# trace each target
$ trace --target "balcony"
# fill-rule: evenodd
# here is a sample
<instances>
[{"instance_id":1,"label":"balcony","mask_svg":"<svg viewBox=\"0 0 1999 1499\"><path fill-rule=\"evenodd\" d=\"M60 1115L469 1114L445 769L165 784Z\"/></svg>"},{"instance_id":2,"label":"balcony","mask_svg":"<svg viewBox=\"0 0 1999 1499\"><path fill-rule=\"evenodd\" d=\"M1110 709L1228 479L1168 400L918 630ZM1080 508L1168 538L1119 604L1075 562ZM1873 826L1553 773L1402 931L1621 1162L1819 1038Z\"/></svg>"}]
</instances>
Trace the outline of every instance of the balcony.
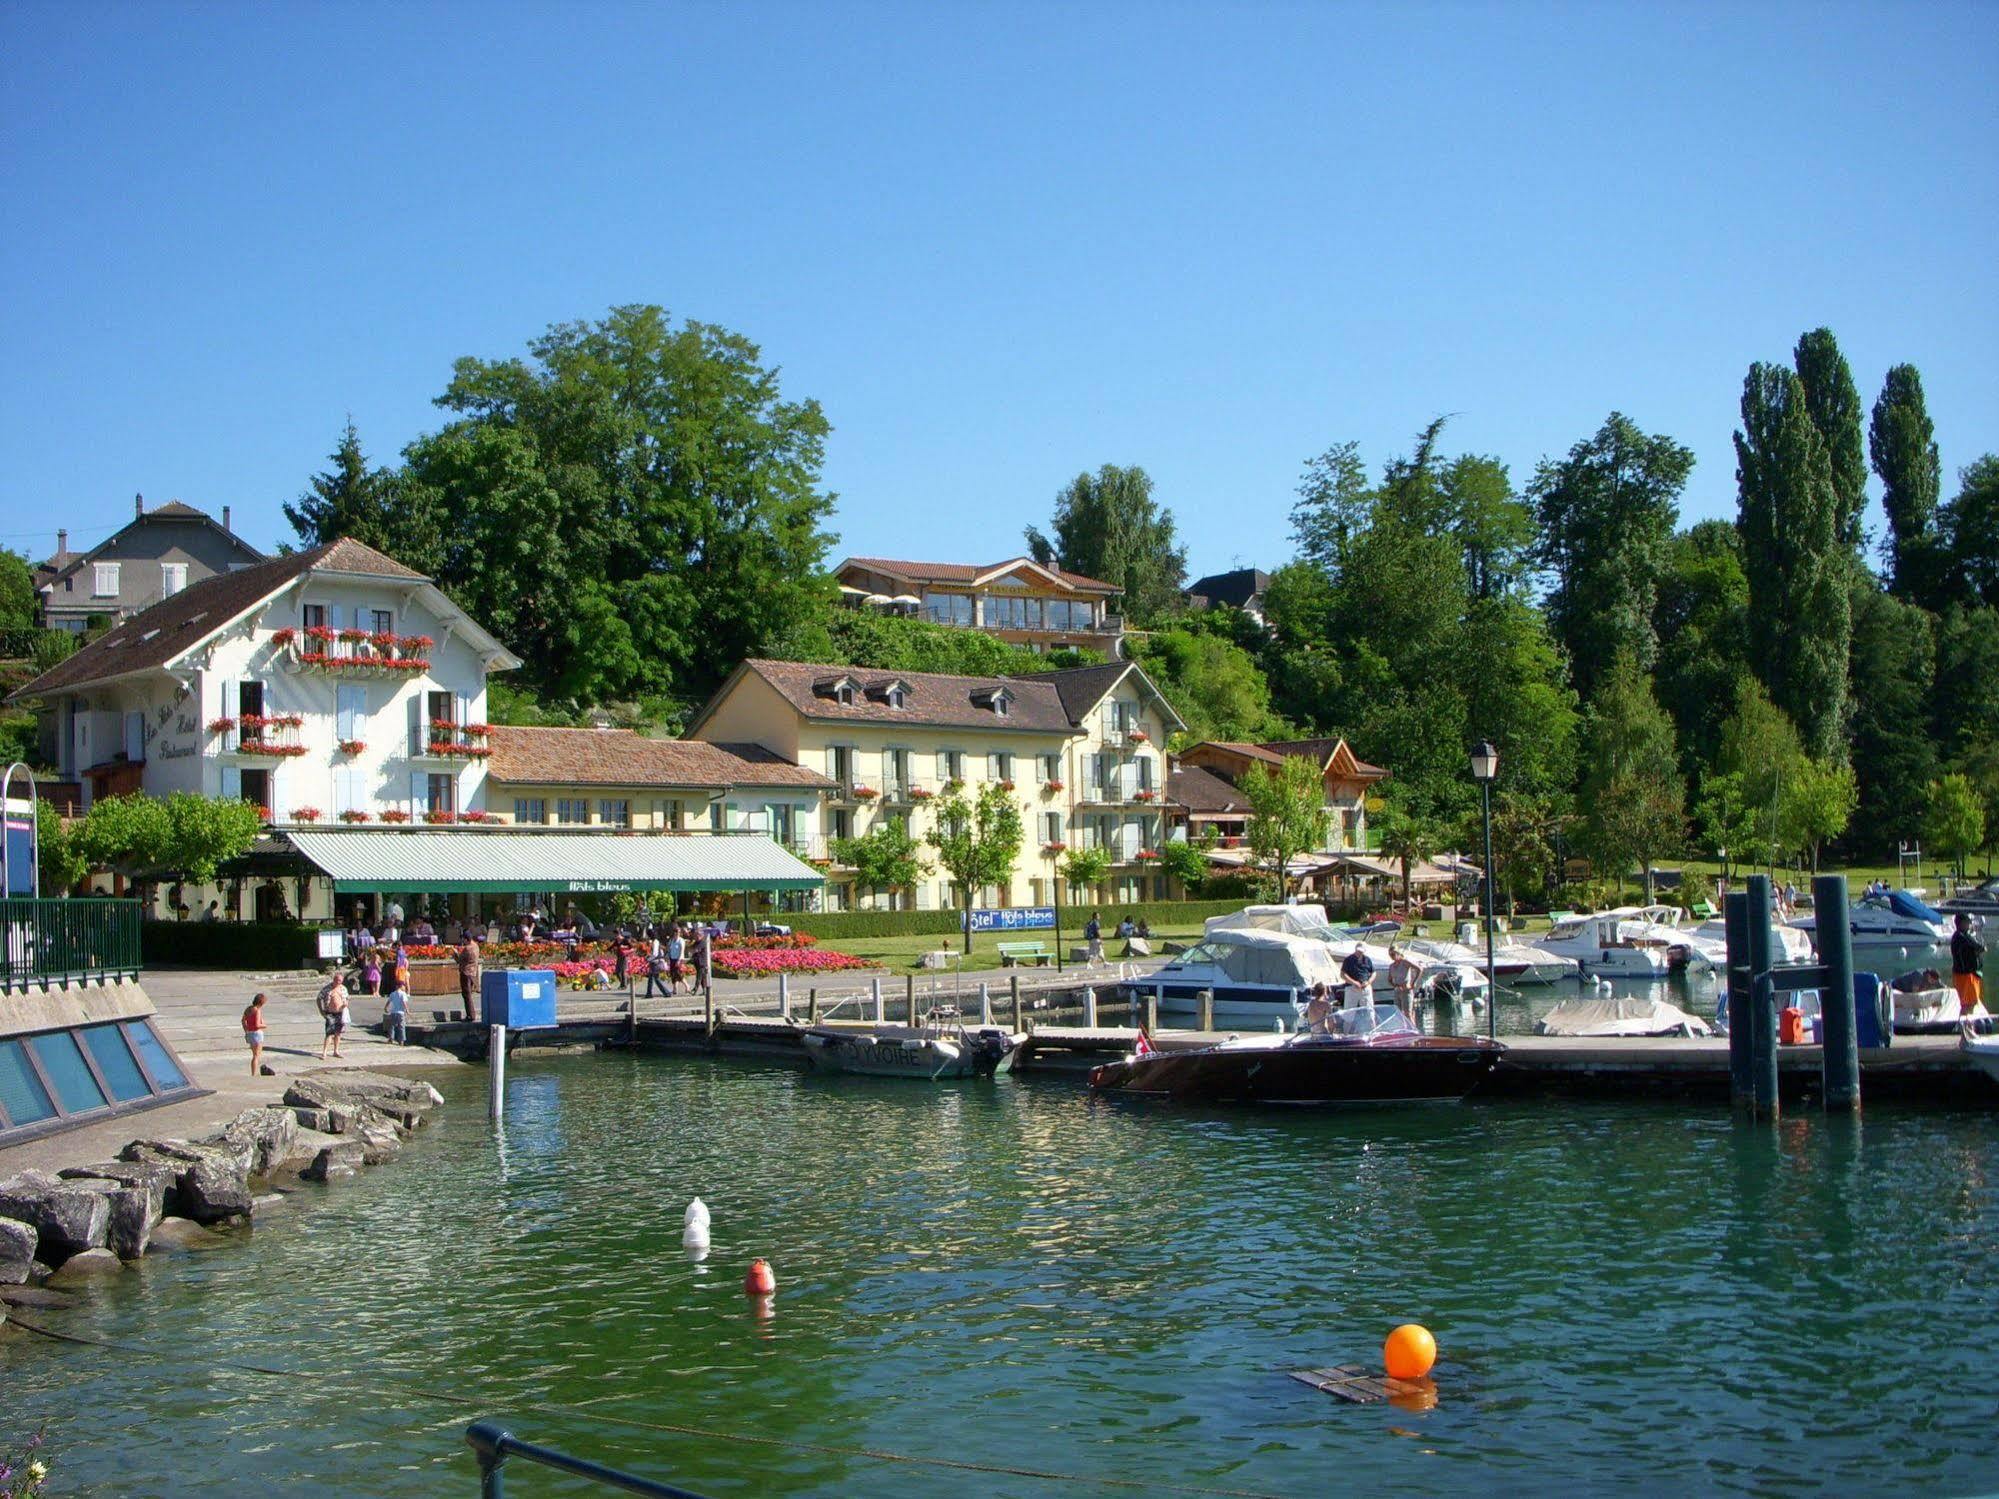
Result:
<instances>
[{"instance_id":1,"label":"balcony","mask_svg":"<svg viewBox=\"0 0 1999 1499\"><path fill-rule=\"evenodd\" d=\"M290 758L302 756L307 752L302 740L303 716L298 714L268 715L250 714L234 719L217 719L209 725L210 730L224 735L223 749L226 753L255 758Z\"/></svg>"},{"instance_id":2,"label":"balcony","mask_svg":"<svg viewBox=\"0 0 1999 1499\"><path fill-rule=\"evenodd\" d=\"M880 799L884 805L910 806L925 803L933 799L935 792L929 785L915 781L891 779L884 782L880 789Z\"/></svg>"}]
</instances>

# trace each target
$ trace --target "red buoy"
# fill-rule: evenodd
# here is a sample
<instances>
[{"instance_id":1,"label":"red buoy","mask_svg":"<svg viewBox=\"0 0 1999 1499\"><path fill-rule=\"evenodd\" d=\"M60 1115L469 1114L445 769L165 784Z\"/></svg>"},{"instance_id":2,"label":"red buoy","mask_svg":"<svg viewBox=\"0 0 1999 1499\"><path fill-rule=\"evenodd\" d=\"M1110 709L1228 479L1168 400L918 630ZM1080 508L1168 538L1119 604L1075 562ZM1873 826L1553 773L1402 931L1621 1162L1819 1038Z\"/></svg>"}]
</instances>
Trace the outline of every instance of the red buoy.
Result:
<instances>
[{"instance_id":1,"label":"red buoy","mask_svg":"<svg viewBox=\"0 0 1999 1499\"><path fill-rule=\"evenodd\" d=\"M775 1275L766 1260L759 1258L754 1260L746 1275L744 1286L745 1294L754 1297L768 1296L774 1294L776 1287Z\"/></svg>"}]
</instances>

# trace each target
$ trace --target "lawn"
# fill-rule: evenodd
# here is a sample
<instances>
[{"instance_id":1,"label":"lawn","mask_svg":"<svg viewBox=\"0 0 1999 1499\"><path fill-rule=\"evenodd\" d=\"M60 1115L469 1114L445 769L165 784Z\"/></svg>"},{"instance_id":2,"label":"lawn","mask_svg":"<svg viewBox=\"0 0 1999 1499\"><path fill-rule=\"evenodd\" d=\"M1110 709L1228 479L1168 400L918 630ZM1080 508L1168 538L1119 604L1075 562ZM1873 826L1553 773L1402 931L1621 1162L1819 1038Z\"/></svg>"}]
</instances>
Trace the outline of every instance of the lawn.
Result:
<instances>
[{"instance_id":1,"label":"lawn","mask_svg":"<svg viewBox=\"0 0 1999 1499\"><path fill-rule=\"evenodd\" d=\"M954 952L963 951L963 936L932 935L845 938L823 943L826 947L875 961L896 972L915 969L922 954L945 947ZM987 969L1000 967L999 943L1040 942L1055 950L1054 932L1047 930L1022 932L974 934L971 955L965 962L967 969ZM1167 939L1185 942L1201 935L1200 921L1153 928L1154 952L1160 952L1160 943ZM1065 922L1062 931L1064 952L1082 945L1081 924ZM1123 944L1105 930L1106 955L1115 959ZM793 917L797 931L810 932L810 916Z\"/></svg>"}]
</instances>

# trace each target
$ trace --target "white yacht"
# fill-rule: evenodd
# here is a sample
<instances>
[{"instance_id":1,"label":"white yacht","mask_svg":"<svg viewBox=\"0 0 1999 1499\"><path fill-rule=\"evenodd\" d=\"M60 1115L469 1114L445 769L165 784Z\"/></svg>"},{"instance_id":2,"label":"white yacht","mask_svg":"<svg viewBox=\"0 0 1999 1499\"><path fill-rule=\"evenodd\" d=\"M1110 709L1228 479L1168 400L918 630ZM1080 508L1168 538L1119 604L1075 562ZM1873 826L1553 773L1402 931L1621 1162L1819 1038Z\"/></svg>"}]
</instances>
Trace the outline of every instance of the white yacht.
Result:
<instances>
[{"instance_id":1,"label":"white yacht","mask_svg":"<svg viewBox=\"0 0 1999 1499\"><path fill-rule=\"evenodd\" d=\"M1454 944L1428 944L1398 939L1399 926L1389 921L1355 929L1332 926L1322 905L1303 903L1282 905L1254 905L1237 912L1208 919L1204 925L1209 938L1228 931L1259 930L1304 937L1327 944L1336 969L1357 946L1366 953L1374 964L1373 987L1378 995L1392 992L1387 973L1392 961L1388 948L1391 943L1401 946L1423 971L1416 988L1427 993L1440 966L1448 966L1455 972L1461 997L1481 1005L1488 987L1482 956L1465 949L1431 955L1425 947L1455 948Z\"/></svg>"},{"instance_id":2,"label":"white yacht","mask_svg":"<svg viewBox=\"0 0 1999 1499\"><path fill-rule=\"evenodd\" d=\"M1501 980L1518 985L1552 984L1579 975L1579 965L1575 960L1532 945L1511 942L1496 944L1493 955L1495 972ZM1486 966L1484 949L1480 945L1439 939L1415 938L1403 944L1406 950L1420 957L1444 962L1482 974Z\"/></svg>"},{"instance_id":3,"label":"white yacht","mask_svg":"<svg viewBox=\"0 0 1999 1499\"><path fill-rule=\"evenodd\" d=\"M1904 890L1890 890L1884 894L1866 897L1852 906L1848 917L1853 953L1857 966L1900 964L1927 957L1950 940L1950 922L1940 913ZM1816 917L1804 917L1789 923L1816 944Z\"/></svg>"},{"instance_id":4,"label":"white yacht","mask_svg":"<svg viewBox=\"0 0 1999 1499\"><path fill-rule=\"evenodd\" d=\"M1546 951L1575 961L1583 973L1597 973L1626 978L1665 978L1674 965L1669 942L1660 937L1649 923L1631 921L1637 907L1611 911L1570 917L1556 924L1536 945Z\"/></svg>"},{"instance_id":5,"label":"white yacht","mask_svg":"<svg viewBox=\"0 0 1999 1499\"><path fill-rule=\"evenodd\" d=\"M1777 961L1789 963L1807 963L1813 960L1814 950L1810 933L1796 926L1773 921L1771 928L1773 956ZM1726 940L1725 917L1717 916L1701 923L1692 929L1693 935L1719 947L1722 955L1716 966L1725 966Z\"/></svg>"}]
</instances>

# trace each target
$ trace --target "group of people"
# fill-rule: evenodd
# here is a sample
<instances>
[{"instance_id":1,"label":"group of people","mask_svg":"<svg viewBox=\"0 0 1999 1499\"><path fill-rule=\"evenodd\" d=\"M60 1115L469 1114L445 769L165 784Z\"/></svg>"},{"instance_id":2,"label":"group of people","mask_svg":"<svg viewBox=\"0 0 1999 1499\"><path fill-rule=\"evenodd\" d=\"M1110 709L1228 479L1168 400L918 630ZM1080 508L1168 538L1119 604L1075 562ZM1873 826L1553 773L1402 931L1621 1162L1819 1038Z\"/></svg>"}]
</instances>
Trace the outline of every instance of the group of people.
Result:
<instances>
[{"instance_id":1,"label":"group of people","mask_svg":"<svg viewBox=\"0 0 1999 1499\"><path fill-rule=\"evenodd\" d=\"M1104 962L1103 929L1100 913L1093 912L1082 928L1089 962L1094 964ZM1149 942L1152 935L1148 921L1142 916L1135 921L1128 913L1119 920L1114 930L1114 937L1129 942L1135 939L1142 942Z\"/></svg>"}]
</instances>

